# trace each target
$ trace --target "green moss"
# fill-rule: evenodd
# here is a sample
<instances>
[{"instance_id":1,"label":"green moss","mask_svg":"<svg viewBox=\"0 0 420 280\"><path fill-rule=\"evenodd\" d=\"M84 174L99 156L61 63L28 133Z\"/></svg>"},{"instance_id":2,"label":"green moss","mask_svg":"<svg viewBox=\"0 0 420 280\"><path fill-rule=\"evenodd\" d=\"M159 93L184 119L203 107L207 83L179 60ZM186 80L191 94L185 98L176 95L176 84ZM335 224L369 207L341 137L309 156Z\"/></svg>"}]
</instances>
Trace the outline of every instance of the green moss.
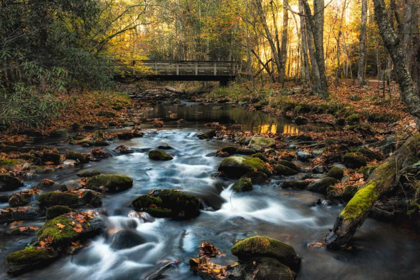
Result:
<instances>
[{"instance_id":1,"label":"green moss","mask_svg":"<svg viewBox=\"0 0 420 280\"><path fill-rule=\"evenodd\" d=\"M266 156L264 154L260 153L256 153L250 156L254 158L259 158L261 160L265 162L268 162L268 160Z\"/></svg>"},{"instance_id":2,"label":"green moss","mask_svg":"<svg viewBox=\"0 0 420 280\"><path fill-rule=\"evenodd\" d=\"M298 173L297 171L286 166L280 164L273 166L274 171L277 175L286 176L294 175Z\"/></svg>"},{"instance_id":3,"label":"green moss","mask_svg":"<svg viewBox=\"0 0 420 280\"><path fill-rule=\"evenodd\" d=\"M368 178L378 166L379 165L369 165L371 166L366 166L359 169L358 172L363 174L364 175L364 179L367 180Z\"/></svg>"},{"instance_id":4,"label":"green moss","mask_svg":"<svg viewBox=\"0 0 420 280\"><path fill-rule=\"evenodd\" d=\"M344 157L344 163L345 163L347 167L356 169L364 166L367 164L366 158L360 153L346 153Z\"/></svg>"},{"instance_id":5,"label":"green moss","mask_svg":"<svg viewBox=\"0 0 420 280\"><path fill-rule=\"evenodd\" d=\"M225 147L221 149L222 152L226 152L227 154L232 155L236 153L238 149L237 147L231 146L227 146L229 147Z\"/></svg>"},{"instance_id":6,"label":"green moss","mask_svg":"<svg viewBox=\"0 0 420 280\"><path fill-rule=\"evenodd\" d=\"M29 247L15 252L14 252L6 256L6 264L10 266L11 265L19 265L32 264L45 261L55 257L56 255L55 251L52 250L40 249L33 247Z\"/></svg>"},{"instance_id":7,"label":"green moss","mask_svg":"<svg viewBox=\"0 0 420 280\"><path fill-rule=\"evenodd\" d=\"M47 207L57 205L62 205L71 207L75 207L81 205L81 201L77 195L71 194L69 193L53 192L42 193L38 198L38 200L42 206L46 206Z\"/></svg>"},{"instance_id":8,"label":"green moss","mask_svg":"<svg viewBox=\"0 0 420 280\"><path fill-rule=\"evenodd\" d=\"M234 183L232 187L232 190L236 192L240 192L251 191L253 190L253 186L249 179L243 178L241 178L241 179Z\"/></svg>"},{"instance_id":9,"label":"green moss","mask_svg":"<svg viewBox=\"0 0 420 280\"><path fill-rule=\"evenodd\" d=\"M149 208L152 204L159 206L162 204L162 199L158 197L156 197L149 195L144 195L137 197L132 203L133 207L137 209Z\"/></svg>"},{"instance_id":10,"label":"green moss","mask_svg":"<svg viewBox=\"0 0 420 280\"><path fill-rule=\"evenodd\" d=\"M70 212L72 211L72 209L66 206L56 205L58 206L52 206L47 209L46 214L46 219L49 220L54 219L54 218Z\"/></svg>"},{"instance_id":11,"label":"green moss","mask_svg":"<svg viewBox=\"0 0 420 280\"><path fill-rule=\"evenodd\" d=\"M341 211L340 217L342 217L345 222L352 222L359 217L361 213L366 212L371 208L378 198L378 195L376 189L376 184L373 182L369 182L367 186L359 190L349 202L342 212Z\"/></svg>"},{"instance_id":12,"label":"green moss","mask_svg":"<svg viewBox=\"0 0 420 280\"><path fill-rule=\"evenodd\" d=\"M237 156L232 156L234 157L229 157L223 160L219 167L219 171L223 172L229 177L234 178L238 178L244 175L249 172L255 171L259 171L264 173L269 174L269 171L266 165L258 158L247 157Z\"/></svg>"},{"instance_id":13,"label":"green moss","mask_svg":"<svg viewBox=\"0 0 420 280\"><path fill-rule=\"evenodd\" d=\"M6 158L8 159L0 159L0 166L14 166L14 165L18 164L19 161L16 159L10 159Z\"/></svg>"},{"instance_id":14,"label":"green moss","mask_svg":"<svg viewBox=\"0 0 420 280\"><path fill-rule=\"evenodd\" d=\"M328 172L327 176L330 177L337 179L337 180L341 180L343 178L344 174L344 170L342 168L336 167L332 167Z\"/></svg>"},{"instance_id":15,"label":"green moss","mask_svg":"<svg viewBox=\"0 0 420 280\"><path fill-rule=\"evenodd\" d=\"M43 241L49 237L53 238L51 245L56 248L59 247L64 247L69 245L73 241L77 239L79 235L76 231L73 230L72 220L65 217L60 216L46 222L43 227L39 230L37 234L38 238L38 242ZM61 228L56 224L60 224L65 227Z\"/></svg>"},{"instance_id":16,"label":"green moss","mask_svg":"<svg viewBox=\"0 0 420 280\"><path fill-rule=\"evenodd\" d=\"M359 123L360 121L360 116L357 114L353 114L347 117L347 121L349 125L353 125Z\"/></svg>"},{"instance_id":17,"label":"green moss","mask_svg":"<svg viewBox=\"0 0 420 280\"><path fill-rule=\"evenodd\" d=\"M263 184L267 183L268 179L268 177L265 173L257 171L258 172L253 171L248 173L247 173L241 178L245 178L250 179L252 184Z\"/></svg>"},{"instance_id":18,"label":"green moss","mask_svg":"<svg viewBox=\"0 0 420 280\"><path fill-rule=\"evenodd\" d=\"M133 185L133 179L127 176L123 175L107 175L101 174L103 175L98 175L91 178L87 181L86 186L88 188L99 191L103 190L102 187L108 192L116 192L125 190L131 188Z\"/></svg>"},{"instance_id":19,"label":"green moss","mask_svg":"<svg viewBox=\"0 0 420 280\"><path fill-rule=\"evenodd\" d=\"M293 163L293 162L286 160L279 160L278 163L289 168L298 172L300 171L300 168Z\"/></svg>"},{"instance_id":20,"label":"green moss","mask_svg":"<svg viewBox=\"0 0 420 280\"><path fill-rule=\"evenodd\" d=\"M154 217L161 218L168 218L172 216L172 212L171 209L159 207L155 208L149 208L148 207L147 212Z\"/></svg>"},{"instance_id":21,"label":"green moss","mask_svg":"<svg viewBox=\"0 0 420 280\"><path fill-rule=\"evenodd\" d=\"M14 194L10 196L8 200L10 206L13 207L23 206L29 204L31 199L31 195L26 194Z\"/></svg>"},{"instance_id":22,"label":"green moss","mask_svg":"<svg viewBox=\"0 0 420 280\"><path fill-rule=\"evenodd\" d=\"M160 150L150 150L149 153L149 158L153 160L160 160L164 161L171 160L174 158L172 156Z\"/></svg>"}]
</instances>

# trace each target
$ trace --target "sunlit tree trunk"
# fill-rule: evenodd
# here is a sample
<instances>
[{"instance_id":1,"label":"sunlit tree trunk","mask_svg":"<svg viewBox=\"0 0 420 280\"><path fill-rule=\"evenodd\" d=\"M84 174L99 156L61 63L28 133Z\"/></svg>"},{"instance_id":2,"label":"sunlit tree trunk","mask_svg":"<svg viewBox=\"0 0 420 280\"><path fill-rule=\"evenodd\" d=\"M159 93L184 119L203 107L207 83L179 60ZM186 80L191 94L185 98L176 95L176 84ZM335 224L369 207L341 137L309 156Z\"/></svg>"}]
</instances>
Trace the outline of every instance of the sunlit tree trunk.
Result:
<instances>
[{"instance_id":1,"label":"sunlit tree trunk","mask_svg":"<svg viewBox=\"0 0 420 280\"><path fill-rule=\"evenodd\" d=\"M287 60L287 54L288 34L288 19L289 21L288 12L288 0L283 0L283 22L282 31L281 52L281 57L282 71L280 74L280 82L284 83L285 75L285 67Z\"/></svg>"}]
</instances>

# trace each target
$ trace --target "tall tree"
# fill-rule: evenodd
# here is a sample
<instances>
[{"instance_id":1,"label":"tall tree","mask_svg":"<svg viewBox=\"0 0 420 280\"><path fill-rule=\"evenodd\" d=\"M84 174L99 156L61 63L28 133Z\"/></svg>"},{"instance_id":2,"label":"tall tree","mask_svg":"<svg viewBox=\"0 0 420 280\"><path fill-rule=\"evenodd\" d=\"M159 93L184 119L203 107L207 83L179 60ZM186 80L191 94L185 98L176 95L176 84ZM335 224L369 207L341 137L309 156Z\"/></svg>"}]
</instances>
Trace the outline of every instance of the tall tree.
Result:
<instances>
[{"instance_id":1,"label":"tall tree","mask_svg":"<svg viewBox=\"0 0 420 280\"><path fill-rule=\"evenodd\" d=\"M367 0L362 0L361 15L361 27L359 43L359 49L358 70L358 85L360 86L364 83L365 67L366 44L366 36L367 14Z\"/></svg>"},{"instance_id":2,"label":"tall tree","mask_svg":"<svg viewBox=\"0 0 420 280\"><path fill-rule=\"evenodd\" d=\"M285 75L285 67L287 59L287 55L288 35L288 23L289 19L288 12L288 0L283 0L283 23L282 30L281 51L281 59L282 69L280 75L280 82L284 83Z\"/></svg>"}]
</instances>

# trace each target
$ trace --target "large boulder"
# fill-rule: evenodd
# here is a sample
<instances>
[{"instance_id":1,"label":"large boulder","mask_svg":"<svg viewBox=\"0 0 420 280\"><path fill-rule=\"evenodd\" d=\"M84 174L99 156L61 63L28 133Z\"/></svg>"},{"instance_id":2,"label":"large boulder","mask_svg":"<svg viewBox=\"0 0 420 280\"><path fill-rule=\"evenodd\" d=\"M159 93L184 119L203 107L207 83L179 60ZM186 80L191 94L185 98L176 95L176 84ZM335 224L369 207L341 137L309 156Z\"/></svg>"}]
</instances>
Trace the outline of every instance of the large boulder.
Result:
<instances>
[{"instance_id":1,"label":"large boulder","mask_svg":"<svg viewBox=\"0 0 420 280\"><path fill-rule=\"evenodd\" d=\"M0 191L12 191L17 189L23 185L23 184L19 179L8 174L0 174Z\"/></svg>"},{"instance_id":2,"label":"large boulder","mask_svg":"<svg viewBox=\"0 0 420 280\"><path fill-rule=\"evenodd\" d=\"M74 160L79 163L84 164L82 163L87 163L91 160L90 159L89 155L86 155L81 153L77 151L67 151L66 154L66 159Z\"/></svg>"},{"instance_id":3,"label":"large boulder","mask_svg":"<svg viewBox=\"0 0 420 280\"><path fill-rule=\"evenodd\" d=\"M245 174L245 175L241 177L244 178L250 179L252 184L260 185L261 184L266 184L268 181L269 180L267 175L265 173L258 171L253 171Z\"/></svg>"},{"instance_id":4,"label":"large boulder","mask_svg":"<svg viewBox=\"0 0 420 280\"><path fill-rule=\"evenodd\" d=\"M276 142L275 139L271 138L264 137L260 136L253 136L249 144L249 147L254 149L256 150L260 150L264 148L269 148L274 147L276 146Z\"/></svg>"},{"instance_id":5,"label":"large boulder","mask_svg":"<svg viewBox=\"0 0 420 280\"><path fill-rule=\"evenodd\" d=\"M56 206L52 206L47 209L46 214L46 220L50 220L67 213L71 212L72 210L71 208L67 206L57 205Z\"/></svg>"},{"instance_id":6,"label":"large boulder","mask_svg":"<svg viewBox=\"0 0 420 280\"><path fill-rule=\"evenodd\" d=\"M307 188L308 191L316 192L324 194L327 194L327 191L328 187L335 185L339 181L337 179L330 177L324 177L326 178L319 179L309 184Z\"/></svg>"},{"instance_id":7,"label":"large boulder","mask_svg":"<svg viewBox=\"0 0 420 280\"><path fill-rule=\"evenodd\" d=\"M26 207L22 207L10 208L0 209L0 224L9 222L27 220L34 220L39 218L43 216L43 211L38 207L24 206Z\"/></svg>"},{"instance_id":8,"label":"large boulder","mask_svg":"<svg viewBox=\"0 0 420 280\"><path fill-rule=\"evenodd\" d=\"M272 258L254 258L249 260L245 264L240 264L229 269L228 270L229 274L233 279L266 280L295 280L295 274L288 266L284 265L277 260Z\"/></svg>"},{"instance_id":9,"label":"large boulder","mask_svg":"<svg viewBox=\"0 0 420 280\"><path fill-rule=\"evenodd\" d=\"M285 180L284 182L283 180L282 188L287 188L302 189L300 190L306 189L306 187L310 184L307 181L303 180Z\"/></svg>"},{"instance_id":10,"label":"large boulder","mask_svg":"<svg viewBox=\"0 0 420 280\"><path fill-rule=\"evenodd\" d=\"M58 258L58 254L55 250L51 249L40 248L34 247L28 247L28 248L14 252L6 256L6 264L9 268L8 273L16 276L22 273L30 271L35 269L44 267L48 265Z\"/></svg>"},{"instance_id":11,"label":"large boulder","mask_svg":"<svg viewBox=\"0 0 420 280\"><path fill-rule=\"evenodd\" d=\"M300 168L297 165L290 161L286 160L279 160L278 163L284 166L286 166L291 169L296 170L294 171L300 172Z\"/></svg>"},{"instance_id":12,"label":"large boulder","mask_svg":"<svg viewBox=\"0 0 420 280\"><path fill-rule=\"evenodd\" d=\"M287 176L294 175L298 173L299 172L295 170L281 164L280 164L273 166L274 172L275 174L283 176Z\"/></svg>"},{"instance_id":13,"label":"large boulder","mask_svg":"<svg viewBox=\"0 0 420 280\"><path fill-rule=\"evenodd\" d=\"M113 193L123 191L128 189L133 186L133 179L127 176L123 175L107 175L101 174L103 175L98 175L93 177L88 180L86 184L86 188L91 189L97 191L104 191L109 193Z\"/></svg>"},{"instance_id":14,"label":"large boulder","mask_svg":"<svg viewBox=\"0 0 420 280\"><path fill-rule=\"evenodd\" d=\"M170 155L160 150L150 150L148 156L149 154L149 159L156 160L164 161L171 160L174 158Z\"/></svg>"},{"instance_id":15,"label":"large boulder","mask_svg":"<svg viewBox=\"0 0 420 280\"><path fill-rule=\"evenodd\" d=\"M297 254L292 246L286 243L268 237L258 236L254 236L238 242L230 249L233 255L237 256L240 261L247 261L253 258L259 257L268 258L272 258L289 267L294 271L298 271L300 266L301 260Z\"/></svg>"},{"instance_id":16,"label":"large boulder","mask_svg":"<svg viewBox=\"0 0 420 280\"><path fill-rule=\"evenodd\" d=\"M132 206L137 210L143 210L155 217L166 217L176 219L189 219L197 217L200 213L200 202L194 195L185 193L178 190L156 190L147 195L143 195L138 197L132 202Z\"/></svg>"},{"instance_id":17,"label":"large boulder","mask_svg":"<svg viewBox=\"0 0 420 280\"><path fill-rule=\"evenodd\" d=\"M42 156L42 161L44 164L50 162L56 165L60 164L61 160L61 158L59 154L57 153L52 153L44 152Z\"/></svg>"},{"instance_id":18,"label":"large boulder","mask_svg":"<svg viewBox=\"0 0 420 280\"><path fill-rule=\"evenodd\" d=\"M237 153L238 148L233 146L228 146L226 147L225 147L221 149L220 150L220 151L228 154L229 155L233 155Z\"/></svg>"},{"instance_id":19,"label":"large boulder","mask_svg":"<svg viewBox=\"0 0 420 280\"><path fill-rule=\"evenodd\" d=\"M232 156L223 160L219 167L219 171L224 173L227 176L231 178L238 178L244 175L249 172L256 171L260 171L268 175L269 171L266 165L259 158L255 158L238 156Z\"/></svg>"},{"instance_id":20,"label":"large boulder","mask_svg":"<svg viewBox=\"0 0 420 280\"><path fill-rule=\"evenodd\" d=\"M341 168L335 166L331 168L328 172L327 176L330 177L334 178L338 180L341 180L343 178L344 174L344 170Z\"/></svg>"},{"instance_id":21,"label":"large boulder","mask_svg":"<svg viewBox=\"0 0 420 280\"><path fill-rule=\"evenodd\" d=\"M103 222L99 217L90 215L91 214L80 212L71 212L55 218L46 222L41 229L37 232L38 242L42 242L50 244L54 248L64 249L71 245L72 242L84 240L95 236L102 232L102 231L105 226Z\"/></svg>"},{"instance_id":22,"label":"large boulder","mask_svg":"<svg viewBox=\"0 0 420 280\"><path fill-rule=\"evenodd\" d=\"M253 190L253 186L250 179L242 178L233 184L232 189L233 191L238 192L252 191Z\"/></svg>"},{"instance_id":23,"label":"large boulder","mask_svg":"<svg viewBox=\"0 0 420 280\"><path fill-rule=\"evenodd\" d=\"M77 173L77 176L82 177L93 177L101 174L98 170L94 169L88 169L86 170L82 170Z\"/></svg>"},{"instance_id":24,"label":"large boulder","mask_svg":"<svg viewBox=\"0 0 420 280\"><path fill-rule=\"evenodd\" d=\"M48 193L43 193L39 195L38 200L41 206L44 207L48 207L58 205L73 207L81 206L83 204L81 200L78 195L64 192L46 192Z\"/></svg>"},{"instance_id":25,"label":"large boulder","mask_svg":"<svg viewBox=\"0 0 420 280\"><path fill-rule=\"evenodd\" d=\"M145 239L138 234L138 233L131 230L125 229L121 230L120 230L113 235L110 247L115 250L119 250L131 248L142 244L145 243Z\"/></svg>"}]
</instances>

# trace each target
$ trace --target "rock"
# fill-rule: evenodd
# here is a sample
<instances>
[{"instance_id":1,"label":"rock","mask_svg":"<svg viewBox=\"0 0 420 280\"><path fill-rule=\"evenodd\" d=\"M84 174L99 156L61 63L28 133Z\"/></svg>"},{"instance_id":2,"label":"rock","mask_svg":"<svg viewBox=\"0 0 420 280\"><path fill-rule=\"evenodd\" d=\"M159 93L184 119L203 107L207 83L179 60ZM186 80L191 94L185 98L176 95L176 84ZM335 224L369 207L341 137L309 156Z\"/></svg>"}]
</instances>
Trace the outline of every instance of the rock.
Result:
<instances>
[{"instance_id":1,"label":"rock","mask_svg":"<svg viewBox=\"0 0 420 280\"><path fill-rule=\"evenodd\" d=\"M204 132L197 135L198 138L201 139L211 139L215 137L216 136L216 132L215 130L211 130L211 131Z\"/></svg>"},{"instance_id":2,"label":"rock","mask_svg":"<svg viewBox=\"0 0 420 280\"><path fill-rule=\"evenodd\" d=\"M362 154L365 157L370 160L375 160L380 161L384 160L384 156L381 155L381 154L374 151L370 149L363 147L356 147L358 148L353 148L352 147L351 152Z\"/></svg>"},{"instance_id":3,"label":"rock","mask_svg":"<svg viewBox=\"0 0 420 280\"><path fill-rule=\"evenodd\" d=\"M324 168L322 166L316 165L318 166L315 166L312 170L313 173L318 174L322 174L324 172Z\"/></svg>"},{"instance_id":4,"label":"rock","mask_svg":"<svg viewBox=\"0 0 420 280\"><path fill-rule=\"evenodd\" d=\"M306 118L302 116L299 116L295 118L294 122L298 125L304 125L309 123L309 120Z\"/></svg>"},{"instance_id":5,"label":"rock","mask_svg":"<svg viewBox=\"0 0 420 280\"><path fill-rule=\"evenodd\" d=\"M245 148L241 147L243 148L238 148L236 152L237 154L246 155L251 155L256 153L256 150L251 148Z\"/></svg>"},{"instance_id":6,"label":"rock","mask_svg":"<svg viewBox=\"0 0 420 280\"><path fill-rule=\"evenodd\" d=\"M341 180L343 178L344 174L344 170L342 168L336 167L332 167L328 172L327 176L330 177L337 179L337 180Z\"/></svg>"},{"instance_id":7,"label":"rock","mask_svg":"<svg viewBox=\"0 0 420 280\"><path fill-rule=\"evenodd\" d=\"M250 179L242 178L233 184L232 189L233 191L238 192L252 191L253 190L253 186Z\"/></svg>"},{"instance_id":8,"label":"rock","mask_svg":"<svg viewBox=\"0 0 420 280\"><path fill-rule=\"evenodd\" d=\"M346 120L342 118L340 118L336 120L335 123L337 126L344 126L346 122Z\"/></svg>"},{"instance_id":9,"label":"rock","mask_svg":"<svg viewBox=\"0 0 420 280\"><path fill-rule=\"evenodd\" d=\"M278 163L291 169L297 171L295 172L299 172L301 171L299 167L294 164L293 162L286 160L279 160Z\"/></svg>"},{"instance_id":10,"label":"rock","mask_svg":"<svg viewBox=\"0 0 420 280\"><path fill-rule=\"evenodd\" d=\"M81 140L76 142L76 144L80 145L84 147L91 147L95 144L94 143L92 139L83 139Z\"/></svg>"},{"instance_id":11,"label":"rock","mask_svg":"<svg viewBox=\"0 0 420 280\"><path fill-rule=\"evenodd\" d=\"M308 185L309 183L307 181L303 180L285 180L287 181L283 181L282 188L288 188L301 189L301 190L305 189Z\"/></svg>"},{"instance_id":12,"label":"rock","mask_svg":"<svg viewBox=\"0 0 420 280\"><path fill-rule=\"evenodd\" d=\"M296 253L294 249L291 245L282 242L268 237L258 236L254 236L238 242L230 249L233 255L237 256L240 261L247 261L253 258L261 257L266 258L272 258L289 267L295 272L299 270L301 261L300 257Z\"/></svg>"},{"instance_id":13,"label":"rock","mask_svg":"<svg viewBox=\"0 0 420 280\"><path fill-rule=\"evenodd\" d=\"M290 168L281 164L278 164L273 167L275 175L276 174L282 176L288 176L298 174L298 172L297 171Z\"/></svg>"},{"instance_id":14,"label":"rock","mask_svg":"<svg viewBox=\"0 0 420 280\"><path fill-rule=\"evenodd\" d=\"M23 184L19 179L8 174L0 174L0 191L12 191L17 189L22 186L23 186Z\"/></svg>"},{"instance_id":15,"label":"rock","mask_svg":"<svg viewBox=\"0 0 420 280\"><path fill-rule=\"evenodd\" d=\"M264 162L269 162L268 158L263 154L261 153L256 153L252 155L251 156L251 157L256 158L258 158Z\"/></svg>"},{"instance_id":16,"label":"rock","mask_svg":"<svg viewBox=\"0 0 420 280\"><path fill-rule=\"evenodd\" d=\"M80 177L93 177L101 174L98 170L94 169L89 169L87 170L82 170L77 173L77 176Z\"/></svg>"},{"instance_id":17,"label":"rock","mask_svg":"<svg viewBox=\"0 0 420 280\"><path fill-rule=\"evenodd\" d=\"M227 176L231 178L239 178L249 172L254 171L259 171L269 175L268 167L259 159L257 158L244 157L240 156L232 156L223 160L218 169L218 171L223 172Z\"/></svg>"},{"instance_id":18,"label":"rock","mask_svg":"<svg viewBox=\"0 0 420 280\"><path fill-rule=\"evenodd\" d=\"M131 131L125 131L117 133L117 135L118 139L123 140L128 140L134 138L133 132Z\"/></svg>"},{"instance_id":19,"label":"rock","mask_svg":"<svg viewBox=\"0 0 420 280\"><path fill-rule=\"evenodd\" d=\"M364 179L367 180L369 177L378 166L379 165L372 165L370 166L366 166L359 169L358 172L363 174L364 175Z\"/></svg>"},{"instance_id":20,"label":"rock","mask_svg":"<svg viewBox=\"0 0 420 280\"><path fill-rule=\"evenodd\" d=\"M351 200L358 190L358 188L354 186L346 186L342 195L342 199L347 202Z\"/></svg>"},{"instance_id":21,"label":"rock","mask_svg":"<svg viewBox=\"0 0 420 280\"><path fill-rule=\"evenodd\" d=\"M87 163L91 160L90 159L88 155L83 155L82 153L75 151L67 151L66 154L66 159L76 160L78 162L84 164L82 163Z\"/></svg>"},{"instance_id":22,"label":"rock","mask_svg":"<svg viewBox=\"0 0 420 280\"><path fill-rule=\"evenodd\" d=\"M27 193L17 193L10 195L8 201L10 206L13 207L24 206L30 203L32 196L31 194Z\"/></svg>"},{"instance_id":23,"label":"rock","mask_svg":"<svg viewBox=\"0 0 420 280\"><path fill-rule=\"evenodd\" d=\"M133 186L133 179L127 176L123 175L106 175L102 174L90 178L86 183L86 188L101 192L102 191L113 193L123 191L128 189Z\"/></svg>"},{"instance_id":24,"label":"rock","mask_svg":"<svg viewBox=\"0 0 420 280\"><path fill-rule=\"evenodd\" d=\"M198 199L193 195L189 194L176 190L155 190L150 194L141 196L135 199L132 203L133 207L138 210L144 210L150 214L155 217L169 217L175 219L189 219L197 217L200 213L199 206L200 208L200 203Z\"/></svg>"},{"instance_id":25,"label":"rock","mask_svg":"<svg viewBox=\"0 0 420 280\"><path fill-rule=\"evenodd\" d=\"M52 162L55 165L59 165L61 161L61 158L59 154L55 153L49 153L45 152L47 153L43 153L42 157L42 161L44 164L48 162Z\"/></svg>"},{"instance_id":26,"label":"rock","mask_svg":"<svg viewBox=\"0 0 420 280\"><path fill-rule=\"evenodd\" d=\"M39 218L43 216L43 214L42 210L38 207L25 206L25 207L10 208L0 209L0 224L20 220L18 221L27 220L34 220Z\"/></svg>"},{"instance_id":27,"label":"rock","mask_svg":"<svg viewBox=\"0 0 420 280\"><path fill-rule=\"evenodd\" d=\"M373 207L369 213L369 216L379 221L390 223L394 221L395 217L395 216L394 212L391 212L380 209L377 207Z\"/></svg>"},{"instance_id":28,"label":"rock","mask_svg":"<svg viewBox=\"0 0 420 280\"><path fill-rule=\"evenodd\" d=\"M99 195L99 193L95 193L92 191L84 191L82 194L81 200L82 200L84 205L92 206L94 207L98 207L102 206L102 200Z\"/></svg>"},{"instance_id":29,"label":"rock","mask_svg":"<svg viewBox=\"0 0 420 280\"><path fill-rule=\"evenodd\" d=\"M343 160L345 165L349 168L356 169L367 165L367 163L366 159L362 154L358 153L346 153Z\"/></svg>"},{"instance_id":30,"label":"rock","mask_svg":"<svg viewBox=\"0 0 420 280\"><path fill-rule=\"evenodd\" d=\"M174 158L170 155L160 150L150 150L149 153L149 159L156 160L164 161L171 160Z\"/></svg>"},{"instance_id":31,"label":"rock","mask_svg":"<svg viewBox=\"0 0 420 280\"><path fill-rule=\"evenodd\" d=\"M253 171L245 174L245 175L241 177L244 178L250 179L252 184L260 185L261 184L266 184L268 181L269 180L267 175L265 173L258 171L257 172Z\"/></svg>"},{"instance_id":32,"label":"rock","mask_svg":"<svg viewBox=\"0 0 420 280\"><path fill-rule=\"evenodd\" d=\"M236 153L238 149L237 147L232 146L228 146L223 148L219 151L226 153L230 155L232 155L236 154Z\"/></svg>"},{"instance_id":33,"label":"rock","mask_svg":"<svg viewBox=\"0 0 420 280\"><path fill-rule=\"evenodd\" d=\"M67 213L71 212L72 210L71 208L67 206L57 205L56 206L52 206L47 209L46 214L46 220L50 220Z\"/></svg>"},{"instance_id":34,"label":"rock","mask_svg":"<svg viewBox=\"0 0 420 280\"><path fill-rule=\"evenodd\" d=\"M172 149L173 148L166 143L163 143L161 144L157 147L157 149L166 150Z\"/></svg>"},{"instance_id":35,"label":"rock","mask_svg":"<svg viewBox=\"0 0 420 280\"><path fill-rule=\"evenodd\" d=\"M349 116L346 119L348 124L350 125L354 125L360 123L360 116L357 114L353 114Z\"/></svg>"},{"instance_id":36,"label":"rock","mask_svg":"<svg viewBox=\"0 0 420 280\"><path fill-rule=\"evenodd\" d=\"M131 248L142 244L146 241L137 233L131 230L123 229L124 230L120 230L113 235L110 247L115 250L119 250Z\"/></svg>"},{"instance_id":37,"label":"rock","mask_svg":"<svg viewBox=\"0 0 420 280\"><path fill-rule=\"evenodd\" d=\"M79 206L83 204L82 202L77 195L69 193L57 192L46 192L48 193L43 193L39 195L38 200L41 206L44 207L48 207L56 205L62 205L71 207L75 207Z\"/></svg>"},{"instance_id":38,"label":"rock","mask_svg":"<svg viewBox=\"0 0 420 280\"><path fill-rule=\"evenodd\" d=\"M58 248L62 250L70 246L72 242L81 241L95 236L101 233L105 226L102 220L96 216L91 216L81 212L71 212L60 216L48 221L47 221L37 233L38 242L44 242L51 237L54 238L49 242L53 248ZM80 230L73 230L78 229Z\"/></svg>"},{"instance_id":39,"label":"rock","mask_svg":"<svg viewBox=\"0 0 420 280\"><path fill-rule=\"evenodd\" d=\"M330 177L324 177L326 178L319 179L309 184L307 188L308 191L316 192L324 194L327 194L327 188L337 183L338 181L337 179Z\"/></svg>"},{"instance_id":40,"label":"rock","mask_svg":"<svg viewBox=\"0 0 420 280\"><path fill-rule=\"evenodd\" d=\"M44 267L48 265L58 258L58 254L55 250L51 249L40 248L34 247L28 247L28 248L18 251L12 253L6 256L6 264L9 268L8 273L16 276L25 272Z\"/></svg>"},{"instance_id":41,"label":"rock","mask_svg":"<svg viewBox=\"0 0 420 280\"><path fill-rule=\"evenodd\" d=\"M296 154L299 160L304 161L310 161L308 160L312 158L312 156L309 152L303 151L298 151Z\"/></svg>"},{"instance_id":42,"label":"rock","mask_svg":"<svg viewBox=\"0 0 420 280\"><path fill-rule=\"evenodd\" d=\"M360 101L362 99L359 95L355 93L356 94L351 95L349 98L349 100L354 101Z\"/></svg>"},{"instance_id":43,"label":"rock","mask_svg":"<svg viewBox=\"0 0 420 280\"><path fill-rule=\"evenodd\" d=\"M348 130L356 132L360 134L364 137L370 137L374 135L375 133L374 129L368 124L364 123L360 124L352 125L347 128Z\"/></svg>"},{"instance_id":44,"label":"rock","mask_svg":"<svg viewBox=\"0 0 420 280\"><path fill-rule=\"evenodd\" d=\"M276 146L276 142L275 139L271 138L268 138L260 136L253 136L250 141L249 146L249 147L254 149L258 151L264 148L269 148L274 147Z\"/></svg>"},{"instance_id":45,"label":"rock","mask_svg":"<svg viewBox=\"0 0 420 280\"><path fill-rule=\"evenodd\" d=\"M136 130L134 131L133 132L133 137L136 138L140 138L144 136L145 134L143 132Z\"/></svg>"},{"instance_id":46,"label":"rock","mask_svg":"<svg viewBox=\"0 0 420 280\"><path fill-rule=\"evenodd\" d=\"M0 203L7 203L9 199L9 196L7 195L0 195Z\"/></svg>"},{"instance_id":47,"label":"rock","mask_svg":"<svg viewBox=\"0 0 420 280\"><path fill-rule=\"evenodd\" d=\"M285 139L288 141L295 141L304 142L308 142L313 140L311 136L310 135L300 134L301 135L296 135L290 136Z\"/></svg>"},{"instance_id":48,"label":"rock","mask_svg":"<svg viewBox=\"0 0 420 280\"><path fill-rule=\"evenodd\" d=\"M94 146L100 147L109 146L110 144L105 140L97 140L94 142Z\"/></svg>"},{"instance_id":49,"label":"rock","mask_svg":"<svg viewBox=\"0 0 420 280\"><path fill-rule=\"evenodd\" d=\"M295 275L288 266L284 265L275 259L271 258L253 258L246 262L246 263L235 266L227 270L233 279L266 280L295 280Z\"/></svg>"}]
</instances>

